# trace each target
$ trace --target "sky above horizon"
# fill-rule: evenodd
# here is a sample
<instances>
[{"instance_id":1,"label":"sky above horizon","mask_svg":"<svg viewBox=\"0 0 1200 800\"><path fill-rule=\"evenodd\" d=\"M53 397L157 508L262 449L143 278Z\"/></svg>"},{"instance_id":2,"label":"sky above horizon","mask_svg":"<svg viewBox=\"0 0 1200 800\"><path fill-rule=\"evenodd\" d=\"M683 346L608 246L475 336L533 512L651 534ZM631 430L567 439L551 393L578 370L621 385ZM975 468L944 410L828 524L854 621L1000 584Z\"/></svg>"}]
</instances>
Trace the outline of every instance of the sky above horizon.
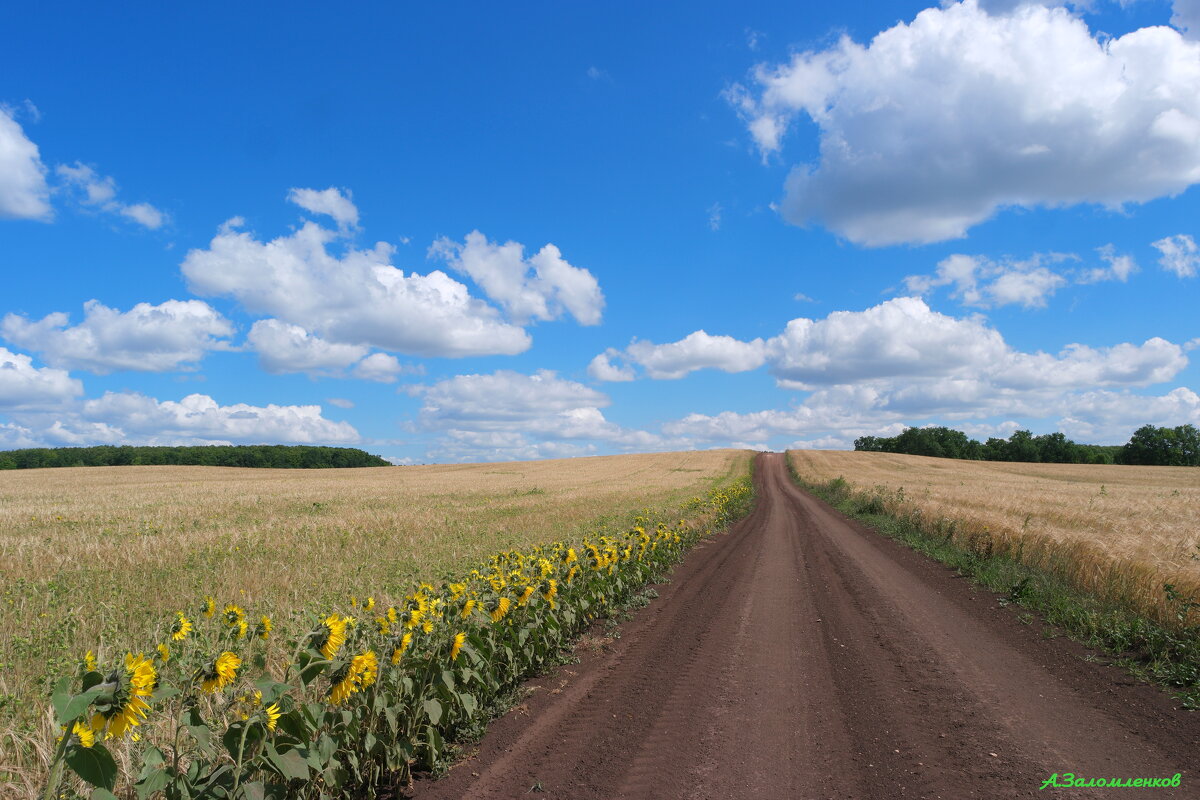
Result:
<instances>
[{"instance_id":1,"label":"sky above horizon","mask_svg":"<svg viewBox=\"0 0 1200 800\"><path fill-rule=\"evenodd\" d=\"M12 7L0 69L0 448L109 444L306 443L357 446L399 463L507 460L714 447L849 448L857 435L894 435L910 425L948 424L978 438L1060 430L1080 443L1121 444L1140 425L1200 424L1197 305L1200 294L1200 0L1048 3L967 2L937 4L653 3L390 6L249 8L242 4Z\"/></svg>"}]
</instances>

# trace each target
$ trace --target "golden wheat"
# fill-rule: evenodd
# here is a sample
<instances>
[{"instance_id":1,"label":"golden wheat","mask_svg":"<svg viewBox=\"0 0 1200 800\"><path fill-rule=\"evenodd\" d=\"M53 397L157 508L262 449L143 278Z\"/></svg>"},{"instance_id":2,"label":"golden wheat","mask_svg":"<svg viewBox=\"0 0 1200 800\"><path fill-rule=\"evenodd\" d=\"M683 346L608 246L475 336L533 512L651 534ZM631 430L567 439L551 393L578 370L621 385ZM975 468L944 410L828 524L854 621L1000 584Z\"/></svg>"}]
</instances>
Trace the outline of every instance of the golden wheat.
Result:
<instances>
[{"instance_id":1,"label":"golden wheat","mask_svg":"<svg viewBox=\"0 0 1200 800\"><path fill-rule=\"evenodd\" d=\"M1200 593L1200 471L1195 468L981 462L873 452L789 451L791 463L802 479L822 483L841 476L860 489L882 489L892 513L917 514L927 523L952 522L955 537L965 540L984 538L993 545L1036 566L1051 567L1082 588L1100 596L1131 605L1159 619L1170 621L1162 585L1170 581L1189 594Z\"/></svg>"}]
</instances>

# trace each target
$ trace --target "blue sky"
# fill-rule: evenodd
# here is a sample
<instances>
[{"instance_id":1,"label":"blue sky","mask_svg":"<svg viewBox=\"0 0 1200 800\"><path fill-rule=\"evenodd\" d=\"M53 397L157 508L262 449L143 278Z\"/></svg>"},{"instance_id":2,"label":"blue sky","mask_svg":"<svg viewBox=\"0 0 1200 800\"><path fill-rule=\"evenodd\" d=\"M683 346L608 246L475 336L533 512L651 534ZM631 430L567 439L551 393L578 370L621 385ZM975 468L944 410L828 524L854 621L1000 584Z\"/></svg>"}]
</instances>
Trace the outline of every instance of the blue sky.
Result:
<instances>
[{"instance_id":1,"label":"blue sky","mask_svg":"<svg viewBox=\"0 0 1200 800\"><path fill-rule=\"evenodd\" d=\"M1121 443L1141 424L1200 424L1197 219L1200 154L1200 2L968 3L774 4L434 4L430 8L294 6L288 14L238 4L22 7L9 12L0 80L0 447L118 443L326 443L359 446L403 463L534 458L719 446L848 447L857 435L898 433L905 425L950 424L978 436L1062 430L1080 442Z\"/></svg>"}]
</instances>

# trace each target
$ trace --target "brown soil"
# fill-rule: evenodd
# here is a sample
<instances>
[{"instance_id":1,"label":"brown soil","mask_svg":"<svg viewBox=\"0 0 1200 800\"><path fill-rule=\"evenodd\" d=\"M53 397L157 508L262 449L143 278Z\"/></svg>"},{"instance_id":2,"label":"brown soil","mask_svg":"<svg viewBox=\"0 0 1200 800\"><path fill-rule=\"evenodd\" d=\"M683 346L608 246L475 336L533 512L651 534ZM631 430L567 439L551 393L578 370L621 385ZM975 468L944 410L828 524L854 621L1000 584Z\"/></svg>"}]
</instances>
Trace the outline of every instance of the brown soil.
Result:
<instances>
[{"instance_id":1,"label":"brown soil","mask_svg":"<svg viewBox=\"0 0 1200 800\"><path fill-rule=\"evenodd\" d=\"M1038 789L1055 772L1097 778L1182 777L1180 789L1153 788L1153 797L1200 797L1200 714L1178 710L1168 694L1135 682L1120 670L1088 659L1088 651L1062 638L1046 639L1039 624L1022 624L1018 612L929 559L864 528L793 486L782 455L763 455L756 464L757 507L750 517L692 552L650 606L638 613L612 642L594 638L577 650L581 661L534 682L524 703L493 724L474 752L438 781L418 781L413 795L421 800L440 798L922 798L1113 797L1120 789Z\"/></svg>"}]
</instances>

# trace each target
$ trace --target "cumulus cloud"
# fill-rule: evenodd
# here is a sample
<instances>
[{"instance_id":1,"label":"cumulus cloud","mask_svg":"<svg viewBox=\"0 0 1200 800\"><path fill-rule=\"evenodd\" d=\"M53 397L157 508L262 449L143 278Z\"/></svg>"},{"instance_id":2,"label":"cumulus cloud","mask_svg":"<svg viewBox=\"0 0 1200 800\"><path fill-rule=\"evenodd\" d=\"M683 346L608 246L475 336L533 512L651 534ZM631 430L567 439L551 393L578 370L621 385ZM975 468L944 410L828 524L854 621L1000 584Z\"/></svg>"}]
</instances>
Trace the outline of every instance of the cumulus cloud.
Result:
<instances>
[{"instance_id":1,"label":"cumulus cloud","mask_svg":"<svg viewBox=\"0 0 1200 800\"><path fill-rule=\"evenodd\" d=\"M1047 298L1068 282L1066 278L1048 268L1044 263L1055 263L1072 257L1059 254L1037 254L1025 261L1006 259L997 262L983 256L953 254L938 263L935 275L908 275L904 280L907 291L918 294L926 294L938 287L951 286L951 296L970 306L985 307L1019 304L1027 308L1045 307Z\"/></svg>"},{"instance_id":2,"label":"cumulus cloud","mask_svg":"<svg viewBox=\"0 0 1200 800\"><path fill-rule=\"evenodd\" d=\"M193 368L208 350L227 348L227 337L234 333L232 324L209 305L199 300L169 300L157 305L139 303L126 313L108 307L94 299L84 303L84 320L72 327L67 313L55 312L36 322L11 312L0 321L0 334L9 341L25 349L40 353L51 366L105 374L121 370L157 372Z\"/></svg>"},{"instance_id":3,"label":"cumulus cloud","mask_svg":"<svg viewBox=\"0 0 1200 800\"><path fill-rule=\"evenodd\" d=\"M320 373L338 372L363 358L369 350L366 346L342 344L328 342L298 326L275 319L266 319L254 322L247 337L248 346L258 354L260 366L267 372L276 374L297 372Z\"/></svg>"},{"instance_id":4,"label":"cumulus cloud","mask_svg":"<svg viewBox=\"0 0 1200 800\"><path fill-rule=\"evenodd\" d=\"M628 367L616 368L610 362L610 358L617 357L641 366L649 377L656 379L679 379L699 369L711 368L733 373L759 368L765 362L766 346L762 339L745 342L723 335L713 336L701 329L678 341L664 344L635 340L622 352L609 350L592 360L595 371L588 367L592 377L602 380L630 380L634 372ZM614 377L601 377L606 374Z\"/></svg>"},{"instance_id":5,"label":"cumulus cloud","mask_svg":"<svg viewBox=\"0 0 1200 800\"><path fill-rule=\"evenodd\" d=\"M438 270L425 275L407 273L389 264L394 248L383 241L366 250L355 249L333 232L309 221L291 234L264 242L245 230L240 217L223 224L207 249L190 250L181 267L191 290L202 296L231 296L250 312L266 314L313 332L330 343L366 346L423 356L513 355L527 350L532 340L522 328L505 322L494 308L469 295L467 287ZM340 255L329 252L331 244L344 244Z\"/></svg>"},{"instance_id":6,"label":"cumulus cloud","mask_svg":"<svg viewBox=\"0 0 1200 800\"><path fill-rule=\"evenodd\" d=\"M634 369L626 365L614 365L611 360L618 357L622 354L614 348L609 348L603 353L599 354L592 359L587 369L589 376L598 381L615 382L624 382L633 381L636 376Z\"/></svg>"},{"instance_id":7,"label":"cumulus cloud","mask_svg":"<svg viewBox=\"0 0 1200 800\"><path fill-rule=\"evenodd\" d=\"M83 206L97 209L127 218L148 229L159 229L166 221L167 217L163 212L148 203L127 204L116 199L118 189L115 180L110 176L101 176L90 166L77 162L73 165L59 165L56 169L56 175L62 180L63 185L74 192L78 200Z\"/></svg>"},{"instance_id":8,"label":"cumulus cloud","mask_svg":"<svg viewBox=\"0 0 1200 800\"><path fill-rule=\"evenodd\" d=\"M663 445L662 438L643 431L627 429L608 421L600 410L611 402L606 395L585 385L559 377L552 371L542 370L530 375L501 369L491 374L460 375L415 390L424 400L418 416L418 429L442 431L442 437L432 453L455 461L468 455L485 459L550 457L594 451L596 441L628 449L647 449Z\"/></svg>"},{"instance_id":9,"label":"cumulus cloud","mask_svg":"<svg viewBox=\"0 0 1200 800\"><path fill-rule=\"evenodd\" d=\"M604 300L598 282L588 270L570 265L555 245L549 243L527 260L524 256L524 246L518 242L492 243L478 230L470 232L461 245L442 236L430 247L429 255L444 259L451 268L467 275L519 325L534 319L547 320L557 319L566 310L582 325L595 325L600 323Z\"/></svg>"},{"instance_id":10,"label":"cumulus cloud","mask_svg":"<svg viewBox=\"0 0 1200 800\"><path fill-rule=\"evenodd\" d=\"M735 86L729 94L765 157L781 152L788 127L805 114L820 130L820 161L795 167L786 181L783 218L800 225L815 221L854 242L870 246L941 241L958 237L1005 206L1057 207L1089 202L1112 207L1179 194L1200 179L1200 46L1167 27L1146 27L1113 39L1091 34L1085 22L1065 9L1028 4L989 13L972 0L922 11L912 22L884 30L864 46L845 37L827 50L798 52L786 64L757 66L751 88Z\"/></svg>"},{"instance_id":11,"label":"cumulus cloud","mask_svg":"<svg viewBox=\"0 0 1200 800\"><path fill-rule=\"evenodd\" d=\"M1117 254L1114 245L1108 244L1096 249L1098 254L1105 266L1082 270L1076 277L1076 282L1083 284L1112 281L1126 282L1131 275L1140 269L1131 255L1125 254Z\"/></svg>"},{"instance_id":12,"label":"cumulus cloud","mask_svg":"<svg viewBox=\"0 0 1200 800\"><path fill-rule=\"evenodd\" d=\"M0 218L47 220L53 215L49 200L49 188L46 182L46 168L41 160L38 147L28 137L9 109L0 105Z\"/></svg>"},{"instance_id":13,"label":"cumulus cloud","mask_svg":"<svg viewBox=\"0 0 1200 800\"><path fill-rule=\"evenodd\" d=\"M934 275L909 275L904 278L905 289L912 294L926 295L941 287L950 287L950 296L967 306L985 308L1016 304L1029 308L1044 308L1049 298L1060 289L1070 284L1088 284L1106 281L1125 281L1139 268L1131 255L1117 254L1114 245L1109 244L1096 249L1104 265L1090 268L1061 268L1062 263L1082 261L1077 255L1060 253L1036 253L1027 259L1021 260L1008 257L996 260L980 255L952 254L938 263Z\"/></svg>"},{"instance_id":14,"label":"cumulus cloud","mask_svg":"<svg viewBox=\"0 0 1200 800\"><path fill-rule=\"evenodd\" d=\"M162 401L138 393L108 392L101 397L85 401L78 418L80 422L106 426L118 434L122 442L211 441L247 443L352 444L361 439L351 424L324 419L320 405L275 405L257 406L241 403L223 406L207 395L191 394L178 401Z\"/></svg>"},{"instance_id":15,"label":"cumulus cloud","mask_svg":"<svg viewBox=\"0 0 1200 800\"><path fill-rule=\"evenodd\" d=\"M316 190L308 188L292 188L287 196L289 201L314 214L328 215L342 228L357 228L360 213L351 199L350 190L331 187L324 190Z\"/></svg>"},{"instance_id":16,"label":"cumulus cloud","mask_svg":"<svg viewBox=\"0 0 1200 800\"><path fill-rule=\"evenodd\" d=\"M1159 265L1181 278L1194 277L1200 268L1200 250L1191 235L1180 234L1163 238L1152 243L1153 247L1160 251L1161 256L1158 261Z\"/></svg>"},{"instance_id":17,"label":"cumulus cloud","mask_svg":"<svg viewBox=\"0 0 1200 800\"><path fill-rule=\"evenodd\" d=\"M404 364L392 355L384 353L375 353L366 357L356 365L353 371L354 377L384 383L393 383L402 375L418 375L424 373L424 368L420 365L412 365Z\"/></svg>"},{"instance_id":18,"label":"cumulus cloud","mask_svg":"<svg viewBox=\"0 0 1200 800\"><path fill-rule=\"evenodd\" d=\"M65 370L46 367L42 368L34 367L31 357L0 347L0 407L8 410L56 405L82 394L84 388L78 380L70 378Z\"/></svg>"}]
</instances>

